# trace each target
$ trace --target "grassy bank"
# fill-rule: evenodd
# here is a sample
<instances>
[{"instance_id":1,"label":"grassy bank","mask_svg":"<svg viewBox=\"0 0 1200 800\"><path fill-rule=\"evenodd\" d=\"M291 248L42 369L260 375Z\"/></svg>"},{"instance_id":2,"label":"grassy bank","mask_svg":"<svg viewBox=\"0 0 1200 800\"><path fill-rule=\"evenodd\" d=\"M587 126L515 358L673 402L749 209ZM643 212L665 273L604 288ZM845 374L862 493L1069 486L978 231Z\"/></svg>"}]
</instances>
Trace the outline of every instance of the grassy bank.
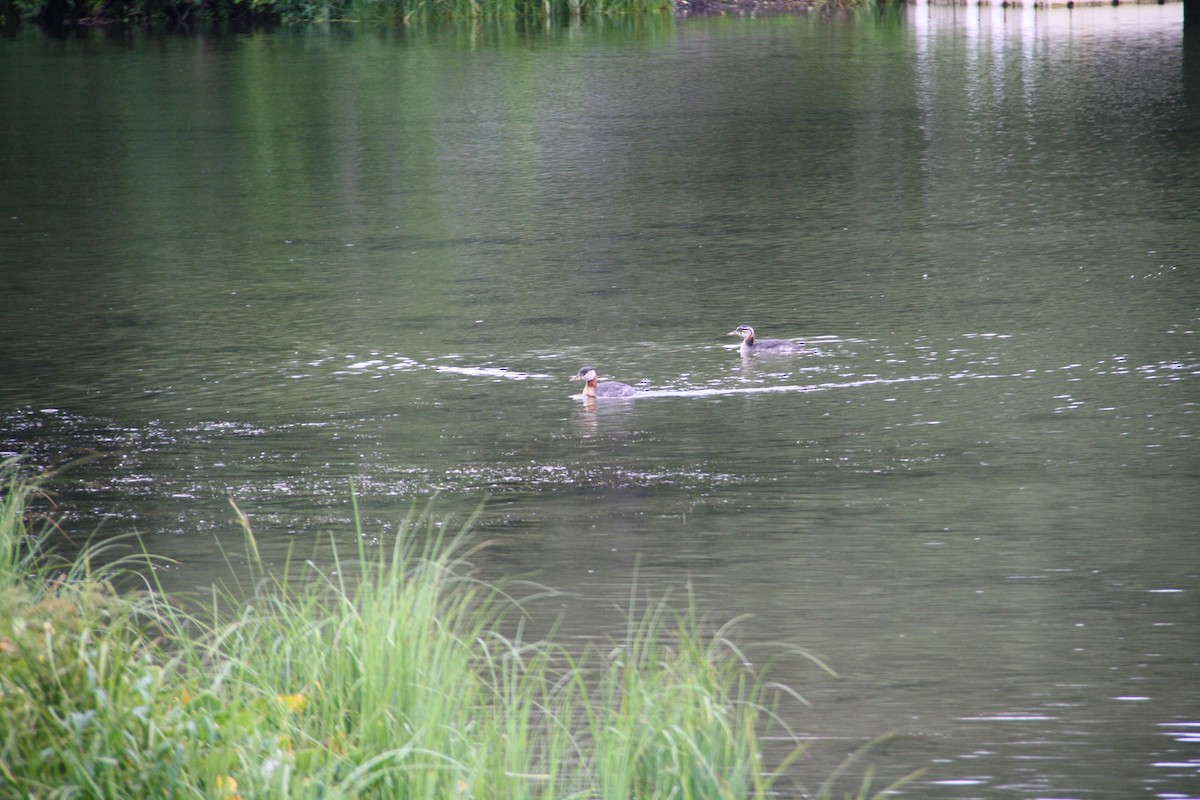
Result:
<instances>
[{"instance_id":1,"label":"grassy bank","mask_svg":"<svg viewBox=\"0 0 1200 800\"><path fill-rule=\"evenodd\" d=\"M624 638L602 652L571 652L548 641L526 641L520 636L522 608L504 589L470 577L467 532L444 538L428 516L410 518L392 547L368 547L362 535L348 557L331 543L325 571L297 558L273 572L257 557L252 532L240 513L256 585L247 595L215 595L203 600L169 597L156 590L116 593L111 579L149 572L130 561L95 570L88 555L60 564L45 550L46 534L30 530L28 503L37 496L37 484L17 478L17 463L2 466L4 496L0 505L0 798L489 798L766 798L802 747L797 740L779 763L765 764L761 736L791 736L772 709L792 697L749 668L726 628L707 635L692 613L660 605L632 618Z\"/></svg>"}]
</instances>

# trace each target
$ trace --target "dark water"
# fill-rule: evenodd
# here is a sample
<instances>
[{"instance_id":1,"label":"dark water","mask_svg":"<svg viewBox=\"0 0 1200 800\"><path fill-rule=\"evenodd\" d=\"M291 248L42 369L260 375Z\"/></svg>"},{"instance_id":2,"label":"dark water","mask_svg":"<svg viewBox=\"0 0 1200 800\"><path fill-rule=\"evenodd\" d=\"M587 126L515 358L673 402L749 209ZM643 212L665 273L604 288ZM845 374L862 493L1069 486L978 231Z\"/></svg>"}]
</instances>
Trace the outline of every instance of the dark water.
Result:
<instances>
[{"instance_id":1,"label":"dark water","mask_svg":"<svg viewBox=\"0 0 1200 800\"><path fill-rule=\"evenodd\" d=\"M619 632L628 596L694 588L701 613L717 622L748 612L744 640L802 645L832 664L840 678L786 660L775 672L813 704L786 710L790 723L819 742L795 780L810 789L849 752L888 730L901 734L870 756L885 780L928 765L909 797L1200 798L1200 510L1197 453L1200 299L1200 42L1184 36L1180 4L1066 10L923 6L799 17L608 23L528 31L465 27L401 31L332 27L233 36L160 38L101 31L57 40L25 29L0 46L0 448L43 466L91 454L65 476L59 510L76 533L140 531L152 551L178 559L167 584L192 590L226 574L216 542L237 547L230 498L251 516L267 553L332 529L347 537L352 480L370 532L386 536L415 501L460 520L486 500L478 534L494 543L476 559L484 575L528 574L571 595L543 606L543 625L565 614L564 634L587 639ZM635 400L588 407L568 379L583 363L646 391ZM795 357L741 359L726 333L741 322L806 344Z\"/></svg>"}]
</instances>

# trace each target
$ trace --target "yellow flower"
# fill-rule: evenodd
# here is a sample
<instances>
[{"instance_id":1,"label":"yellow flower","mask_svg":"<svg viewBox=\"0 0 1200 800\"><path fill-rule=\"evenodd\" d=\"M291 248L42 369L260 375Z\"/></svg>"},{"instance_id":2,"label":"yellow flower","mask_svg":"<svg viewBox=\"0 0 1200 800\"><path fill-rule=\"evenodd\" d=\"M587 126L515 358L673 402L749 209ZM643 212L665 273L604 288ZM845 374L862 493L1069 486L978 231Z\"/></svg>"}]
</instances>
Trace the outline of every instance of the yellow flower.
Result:
<instances>
[{"instance_id":1,"label":"yellow flower","mask_svg":"<svg viewBox=\"0 0 1200 800\"><path fill-rule=\"evenodd\" d=\"M278 698L291 713L299 713L305 707L306 701L305 695L299 693L295 694L278 695Z\"/></svg>"},{"instance_id":2,"label":"yellow flower","mask_svg":"<svg viewBox=\"0 0 1200 800\"><path fill-rule=\"evenodd\" d=\"M180 693L180 699L181 703L185 706L190 705L191 700L191 696L189 691L185 688L183 688Z\"/></svg>"},{"instance_id":3,"label":"yellow flower","mask_svg":"<svg viewBox=\"0 0 1200 800\"><path fill-rule=\"evenodd\" d=\"M216 779L216 784L217 796L223 800L241 800L241 796L237 794L237 782L232 776L226 775L219 775Z\"/></svg>"}]
</instances>

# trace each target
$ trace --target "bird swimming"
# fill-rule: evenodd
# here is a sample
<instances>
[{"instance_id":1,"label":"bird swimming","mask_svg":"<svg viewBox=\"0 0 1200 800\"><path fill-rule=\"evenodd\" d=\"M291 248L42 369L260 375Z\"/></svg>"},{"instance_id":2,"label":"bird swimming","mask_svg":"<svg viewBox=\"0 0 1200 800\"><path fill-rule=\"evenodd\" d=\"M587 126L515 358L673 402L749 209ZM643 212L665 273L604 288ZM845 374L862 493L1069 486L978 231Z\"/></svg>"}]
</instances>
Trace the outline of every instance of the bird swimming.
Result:
<instances>
[{"instance_id":1,"label":"bird swimming","mask_svg":"<svg viewBox=\"0 0 1200 800\"><path fill-rule=\"evenodd\" d=\"M581 380L585 381L583 396L593 398L599 397L608 398L632 397L637 391L634 387L620 382L612 381L598 382L598 376L596 370L589 366L584 366L573 376L573 380Z\"/></svg>"},{"instance_id":2,"label":"bird swimming","mask_svg":"<svg viewBox=\"0 0 1200 800\"><path fill-rule=\"evenodd\" d=\"M749 355L753 353L778 354L796 353L803 351L803 346L792 341L779 339L768 339L756 340L754 329L748 325L740 325L727 335L739 336L743 339L738 351L743 355Z\"/></svg>"}]
</instances>

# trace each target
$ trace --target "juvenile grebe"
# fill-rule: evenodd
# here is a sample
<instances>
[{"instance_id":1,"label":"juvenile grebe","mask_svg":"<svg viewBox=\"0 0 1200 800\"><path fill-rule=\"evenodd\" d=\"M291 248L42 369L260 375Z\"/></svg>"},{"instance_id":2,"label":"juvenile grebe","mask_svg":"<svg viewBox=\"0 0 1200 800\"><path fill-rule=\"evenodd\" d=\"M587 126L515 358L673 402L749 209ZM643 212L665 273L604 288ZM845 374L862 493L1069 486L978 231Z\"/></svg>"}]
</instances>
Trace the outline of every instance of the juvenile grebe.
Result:
<instances>
[{"instance_id":1,"label":"juvenile grebe","mask_svg":"<svg viewBox=\"0 0 1200 800\"><path fill-rule=\"evenodd\" d=\"M776 354L796 353L802 351L803 346L791 341L779 339L770 339L756 340L754 329L747 325L740 325L727 335L739 336L743 339L738 351L743 355L749 355L753 353Z\"/></svg>"},{"instance_id":2,"label":"juvenile grebe","mask_svg":"<svg viewBox=\"0 0 1200 800\"><path fill-rule=\"evenodd\" d=\"M609 381L598 383L598 376L596 370L589 366L584 366L573 376L573 380L581 380L585 382L583 393L585 397L610 397L615 398L632 396L637 393L635 388L624 383Z\"/></svg>"}]
</instances>

